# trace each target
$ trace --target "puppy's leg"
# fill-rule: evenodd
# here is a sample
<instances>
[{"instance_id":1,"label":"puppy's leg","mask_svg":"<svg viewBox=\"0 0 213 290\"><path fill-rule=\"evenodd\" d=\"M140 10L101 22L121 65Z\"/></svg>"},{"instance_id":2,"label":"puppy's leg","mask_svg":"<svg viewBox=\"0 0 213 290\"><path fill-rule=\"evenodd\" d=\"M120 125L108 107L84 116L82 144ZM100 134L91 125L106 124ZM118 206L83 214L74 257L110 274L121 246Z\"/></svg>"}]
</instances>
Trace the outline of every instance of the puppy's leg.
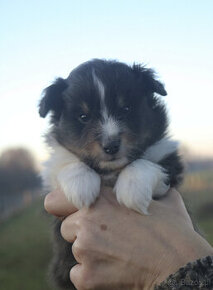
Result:
<instances>
[{"instance_id":1,"label":"puppy's leg","mask_svg":"<svg viewBox=\"0 0 213 290\"><path fill-rule=\"evenodd\" d=\"M44 184L48 188L55 189L61 187L67 197L77 208L88 207L93 203L99 194L100 190L100 176L93 170L84 163L80 161L78 157L54 141L51 145L53 149L53 151L49 159L46 163L44 168L43 175Z\"/></svg>"},{"instance_id":2,"label":"puppy's leg","mask_svg":"<svg viewBox=\"0 0 213 290\"><path fill-rule=\"evenodd\" d=\"M62 189L67 197L77 208L81 208L85 206L89 207L95 200L99 194L100 190L100 178L98 174L83 163L81 162L74 162L70 164L63 167L59 172L57 176L58 181L59 185ZM72 290L76 289L70 280L69 274L72 267L77 263L72 253L72 244L65 241L62 237L60 231L61 221L57 221L55 226L54 235L54 256L51 264L50 271L52 278L56 285L63 289L68 289Z\"/></svg>"},{"instance_id":3,"label":"puppy's leg","mask_svg":"<svg viewBox=\"0 0 213 290\"><path fill-rule=\"evenodd\" d=\"M77 264L77 263L72 253L72 244L65 241L62 237L60 233L61 221L58 219L55 220L54 228L53 245L54 254L49 270L50 279L50 283L54 283L55 285L61 289L68 289L72 290L76 289L74 286L71 282L70 277L70 271L73 266Z\"/></svg>"},{"instance_id":4,"label":"puppy's leg","mask_svg":"<svg viewBox=\"0 0 213 290\"><path fill-rule=\"evenodd\" d=\"M179 152L173 152L173 153L169 155L164 157L160 162L159 160L159 165L163 167L166 171L168 173L168 177L169 181L171 187L175 187L179 186L182 182L183 181L183 177L184 167L183 162L181 158L178 153Z\"/></svg>"},{"instance_id":5,"label":"puppy's leg","mask_svg":"<svg viewBox=\"0 0 213 290\"><path fill-rule=\"evenodd\" d=\"M74 206L80 209L85 206L88 207L95 201L99 194L100 190L100 182L101 184L100 176L92 169L82 162L74 162L62 168L59 172L57 178L60 186L64 192L68 199L68 200L72 202Z\"/></svg>"},{"instance_id":6,"label":"puppy's leg","mask_svg":"<svg viewBox=\"0 0 213 290\"><path fill-rule=\"evenodd\" d=\"M143 159L138 159L130 164L121 172L115 185L114 190L116 192L117 200L122 204L139 212L146 214L148 213L147 209L152 199L153 195L163 196L168 190L170 186L166 185L167 182L167 175L162 167L147 160Z\"/></svg>"}]
</instances>

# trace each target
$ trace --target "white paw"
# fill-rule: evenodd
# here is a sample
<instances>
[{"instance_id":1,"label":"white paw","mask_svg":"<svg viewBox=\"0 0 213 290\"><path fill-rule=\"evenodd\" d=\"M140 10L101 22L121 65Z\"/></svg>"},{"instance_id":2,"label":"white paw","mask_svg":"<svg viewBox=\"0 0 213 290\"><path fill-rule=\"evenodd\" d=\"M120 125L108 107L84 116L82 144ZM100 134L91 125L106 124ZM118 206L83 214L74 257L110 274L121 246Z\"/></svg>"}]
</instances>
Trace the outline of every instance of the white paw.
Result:
<instances>
[{"instance_id":1,"label":"white paw","mask_svg":"<svg viewBox=\"0 0 213 290\"><path fill-rule=\"evenodd\" d=\"M152 193L151 189L145 186L141 186L141 181L137 180L137 178L132 178L122 172L119 177L114 188L115 193L116 191L116 196L119 203L124 205L129 208L133 209L139 212L146 214L148 214L148 208L152 198Z\"/></svg>"},{"instance_id":2,"label":"white paw","mask_svg":"<svg viewBox=\"0 0 213 290\"><path fill-rule=\"evenodd\" d=\"M157 197L161 197L165 195L169 189L170 187L170 185L167 185L166 182L167 182L166 178L161 178L163 179L159 180L158 184L156 186L152 196Z\"/></svg>"},{"instance_id":3,"label":"white paw","mask_svg":"<svg viewBox=\"0 0 213 290\"><path fill-rule=\"evenodd\" d=\"M77 162L72 164L68 165L61 170L58 175L58 181L60 186L64 192L69 201L71 201L75 207L79 209L83 207L89 207L95 201L99 194L100 190L100 176L93 170L81 162Z\"/></svg>"},{"instance_id":4,"label":"white paw","mask_svg":"<svg viewBox=\"0 0 213 290\"><path fill-rule=\"evenodd\" d=\"M160 195L165 194L168 189L164 182L166 181L167 175L163 171L162 167L147 160L140 159L135 161L131 164L126 167L120 174L114 188L117 198L118 202L125 205L126 207L131 208L141 213L148 214L148 208L152 199L153 194Z\"/></svg>"}]
</instances>

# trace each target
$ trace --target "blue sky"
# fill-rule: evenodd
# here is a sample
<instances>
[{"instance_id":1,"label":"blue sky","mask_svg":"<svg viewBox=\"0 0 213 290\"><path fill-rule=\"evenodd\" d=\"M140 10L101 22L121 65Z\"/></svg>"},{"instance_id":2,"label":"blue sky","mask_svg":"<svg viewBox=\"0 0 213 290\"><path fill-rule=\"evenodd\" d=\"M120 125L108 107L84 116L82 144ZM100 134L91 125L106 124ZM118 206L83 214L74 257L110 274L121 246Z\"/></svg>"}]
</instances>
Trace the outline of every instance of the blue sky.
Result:
<instances>
[{"instance_id":1,"label":"blue sky","mask_svg":"<svg viewBox=\"0 0 213 290\"><path fill-rule=\"evenodd\" d=\"M33 1L1 0L0 5L0 33L1 37L0 48L0 137L0 151L13 146L27 146L41 159L45 159L46 153L41 136L47 128L47 121L39 118L36 107L42 91L47 86L58 76L66 77L73 68L82 62L95 57L117 59L128 63L139 62L156 69L166 86L169 95L165 98L171 120L170 130L172 135L191 148L192 152L201 155L213 155L213 119L212 115L213 101L213 23L213 1L183 0L176 1L168 0L131 1L111 0L103 1L89 0Z\"/></svg>"}]
</instances>

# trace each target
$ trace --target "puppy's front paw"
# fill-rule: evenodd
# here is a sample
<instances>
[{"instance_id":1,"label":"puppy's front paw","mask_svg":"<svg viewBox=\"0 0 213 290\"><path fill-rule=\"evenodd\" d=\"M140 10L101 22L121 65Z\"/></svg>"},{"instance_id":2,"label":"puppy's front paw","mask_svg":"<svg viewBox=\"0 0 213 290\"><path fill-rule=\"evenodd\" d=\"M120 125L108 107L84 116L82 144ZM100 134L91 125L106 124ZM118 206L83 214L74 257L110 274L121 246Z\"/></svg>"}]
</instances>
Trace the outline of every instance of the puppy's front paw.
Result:
<instances>
[{"instance_id":1,"label":"puppy's front paw","mask_svg":"<svg viewBox=\"0 0 213 290\"><path fill-rule=\"evenodd\" d=\"M152 199L153 194L156 193L156 195L161 195L165 194L168 188L165 183L167 176L163 171L163 169L158 165L146 160L140 159L135 161L131 164L126 167L120 174L114 188L117 198L118 202L125 205L126 207L131 208L141 213L148 214L148 208Z\"/></svg>"},{"instance_id":2,"label":"puppy's front paw","mask_svg":"<svg viewBox=\"0 0 213 290\"><path fill-rule=\"evenodd\" d=\"M165 195L169 189L170 187L171 186L167 184L166 185L167 181L168 180L163 179L159 180L159 181L153 193L153 197L159 198Z\"/></svg>"},{"instance_id":3,"label":"puppy's front paw","mask_svg":"<svg viewBox=\"0 0 213 290\"><path fill-rule=\"evenodd\" d=\"M126 170L125 170L120 174L118 179L115 185L114 190L116 192L116 196L119 203L124 205L129 208L133 209L141 213L148 214L148 208L152 198L152 191L150 187L145 184L147 183L144 182L134 174L134 168Z\"/></svg>"},{"instance_id":4,"label":"puppy's front paw","mask_svg":"<svg viewBox=\"0 0 213 290\"><path fill-rule=\"evenodd\" d=\"M80 161L79 163L75 163L68 165L61 170L58 175L58 181L60 186L69 200L73 203L73 205L79 209L83 207L89 207L95 201L99 194L100 190L100 176L93 170Z\"/></svg>"}]
</instances>

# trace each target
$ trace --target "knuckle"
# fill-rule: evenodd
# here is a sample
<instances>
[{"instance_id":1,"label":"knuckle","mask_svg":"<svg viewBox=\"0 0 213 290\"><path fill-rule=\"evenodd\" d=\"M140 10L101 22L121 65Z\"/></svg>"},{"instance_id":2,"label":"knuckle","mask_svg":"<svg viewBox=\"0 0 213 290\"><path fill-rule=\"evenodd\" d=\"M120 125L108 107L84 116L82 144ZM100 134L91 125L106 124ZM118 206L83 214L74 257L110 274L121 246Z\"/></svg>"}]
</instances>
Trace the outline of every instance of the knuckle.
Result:
<instances>
[{"instance_id":1,"label":"knuckle","mask_svg":"<svg viewBox=\"0 0 213 290\"><path fill-rule=\"evenodd\" d=\"M82 239L80 233L77 238L73 244L72 249L73 255L76 257L84 257L88 256L88 254L90 250L88 246L87 239L85 238Z\"/></svg>"},{"instance_id":2,"label":"knuckle","mask_svg":"<svg viewBox=\"0 0 213 290\"><path fill-rule=\"evenodd\" d=\"M70 272L70 279L78 290L89 290L100 289L101 281L97 275L94 275L94 270L93 264L90 263L86 265L84 264L78 264L71 269Z\"/></svg>"},{"instance_id":3,"label":"knuckle","mask_svg":"<svg viewBox=\"0 0 213 290\"><path fill-rule=\"evenodd\" d=\"M60 231L60 232L62 236L65 240L69 241L72 236L72 231L73 233L72 229L74 229L74 225L72 221L68 216L67 218L65 218L61 224Z\"/></svg>"},{"instance_id":4,"label":"knuckle","mask_svg":"<svg viewBox=\"0 0 213 290\"><path fill-rule=\"evenodd\" d=\"M78 239L73 243L72 248L72 252L74 256L76 259L77 260L81 257L85 255L85 251L84 250L80 244Z\"/></svg>"},{"instance_id":5,"label":"knuckle","mask_svg":"<svg viewBox=\"0 0 213 290\"><path fill-rule=\"evenodd\" d=\"M87 227L87 223L86 219L84 215L83 216L81 211L76 219L75 217L75 221L74 219L73 224L76 225L74 226L80 230L82 230Z\"/></svg>"},{"instance_id":6,"label":"knuckle","mask_svg":"<svg viewBox=\"0 0 213 290\"><path fill-rule=\"evenodd\" d=\"M90 271L86 270L84 270L83 272L82 270L81 276L80 276L78 281L77 282L78 286L77 289L82 290L89 290L96 289L96 284L93 278L92 277L92 273Z\"/></svg>"},{"instance_id":7,"label":"knuckle","mask_svg":"<svg viewBox=\"0 0 213 290\"><path fill-rule=\"evenodd\" d=\"M88 226L87 216L86 218L82 213L81 216L80 215L76 222L80 229L81 228L83 230L87 228Z\"/></svg>"},{"instance_id":8,"label":"knuckle","mask_svg":"<svg viewBox=\"0 0 213 290\"><path fill-rule=\"evenodd\" d=\"M93 236L94 230L92 224L87 219L83 218L81 218L79 222L79 232L78 236L84 246L85 242L87 245L89 240L90 241L93 239L94 235Z\"/></svg>"},{"instance_id":9,"label":"knuckle","mask_svg":"<svg viewBox=\"0 0 213 290\"><path fill-rule=\"evenodd\" d=\"M91 249L92 251L95 244L94 237L92 235L89 231L83 231L79 233L78 237L79 243L83 251L84 250L86 252L90 251Z\"/></svg>"},{"instance_id":10,"label":"knuckle","mask_svg":"<svg viewBox=\"0 0 213 290\"><path fill-rule=\"evenodd\" d=\"M55 205L52 197L52 193L50 193L47 195L46 196L44 200L44 207L47 212L51 214L54 214L55 206L53 205Z\"/></svg>"},{"instance_id":11,"label":"knuckle","mask_svg":"<svg viewBox=\"0 0 213 290\"><path fill-rule=\"evenodd\" d=\"M62 223L60 229L60 230L62 237L64 237L66 239L69 227L68 219L66 218Z\"/></svg>"}]
</instances>

